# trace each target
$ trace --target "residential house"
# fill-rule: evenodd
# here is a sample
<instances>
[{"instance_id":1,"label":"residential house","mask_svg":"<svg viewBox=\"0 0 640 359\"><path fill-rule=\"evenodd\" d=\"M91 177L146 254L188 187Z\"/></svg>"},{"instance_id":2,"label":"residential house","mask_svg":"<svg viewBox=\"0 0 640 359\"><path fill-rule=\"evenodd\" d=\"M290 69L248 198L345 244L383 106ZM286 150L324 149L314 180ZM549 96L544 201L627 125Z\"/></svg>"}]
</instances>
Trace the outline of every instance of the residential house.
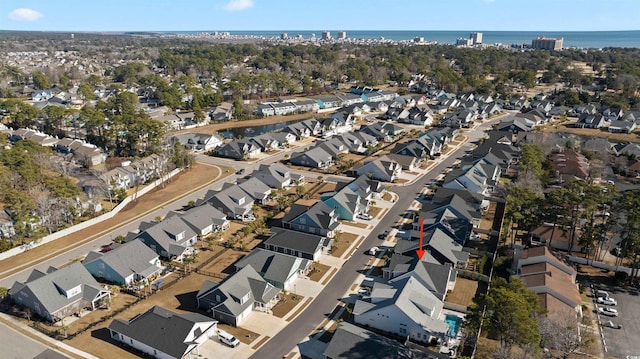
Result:
<instances>
[{"instance_id":1,"label":"residential house","mask_svg":"<svg viewBox=\"0 0 640 359\"><path fill-rule=\"evenodd\" d=\"M236 140L221 146L215 149L215 156L230 158L238 160L242 160L251 158L255 158L261 151L260 147L256 143L249 138L244 139Z\"/></svg>"},{"instance_id":2,"label":"residential house","mask_svg":"<svg viewBox=\"0 0 640 359\"><path fill-rule=\"evenodd\" d=\"M331 95L326 95L328 96L321 96L317 98L318 106L319 104L319 109L323 109L336 108L341 106L342 105L342 101L339 97Z\"/></svg>"},{"instance_id":3,"label":"residential house","mask_svg":"<svg viewBox=\"0 0 640 359\"><path fill-rule=\"evenodd\" d=\"M274 110L274 114L277 115L284 115L296 113L298 109L295 103L291 102L279 102L277 103L273 103L269 104Z\"/></svg>"},{"instance_id":4,"label":"residential house","mask_svg":"<svg viewBox=\"0 0 640 359\"><path fill-rule=\"evenodd\" d=\"M190 151L199 152L206 152L216 148L223 144L223 140L220 136L216 135L200 133L185 133L181 134L178 134L171 137L171 142L174 143L178 142L186 149Z\"/></svg>"},{"instance_id":5,"label":"residential house","mask_svg":"<svg viewBox=\"0 0 640 359\"><path fill-rule=\"evenodd\" d=\"M401 165L386 156L382 156L374 160L368 161L358 168L354 169L357 176L365 175L373 179L388 182L392 182L401 174L402 170Z\"/></svg>"},{"instance_id":6,"label":"residential house","mask_svg":"<svg viewBox=\"0 0 640 359\"><path fill-rule=\"evenodd\" d=\"M272 189L257 178L252 176L248 179L244 180L238 180L237 186L241 188L245 192L246 192L253 201L262 205L266 204L273 199L271 197Z\"/></svg>"},{"instance_id":7,"label":"residential house","mask_svg":"<svg viewBox=\"0 0 640 359\"><path fill-rule=\"evenodd\" d=\"M439 319L443 309L443 302L424 286L422 282L412 276L386 284L375 282L369 298L356 300L353 312L355 323L423 343L429 343L433 340L444 340L449 330L448 326L443 320Z\"/></svg>"},{"instance_id":8,"label":"residential house","mask_svg":"<svg viewBox=\"0 0 640 359\"><path fill-rule=\"evenodd\" d=\"M24 283L16 281L8 292L9 297L17 304L29 308L35 314L50 322L57 322L68 316L79 313L86 309L94 310L102 306L105 301L110 299L110 293L108 289L103 288L79 262L74 262L69 265L60 269L51 267L45 272L34 269Z\"/></svg>"},{"instance_id":9,"label":"residential house","mask_svg":"<svg viewBox=\"0 0 640 359\"><path fill-rule=\"evenodd\" d=\"M384 359L394 359L403 358L422 359L433 358L431 354L403 345L397 341L391 339L346 322L341 322L336 329L324 352L324 359L365 359L369 358Z\"/></svg>"},{"instance_id":10,"label":"residential house","mask_svg":"<svg viewBox=\"0 0 640 359\"><path fill-rule=\"evenodd\" d=\"M574 125L575 127L582 128L590 128L594 129L601 128L605 123L605 117L599 113L594 115L586 113L582 113L579 117L578 121Z\"/></svg>"},{"instance_id":11,"label":"residential house","mask_svg":"<svg viewBox=\"0 0 640 359\"><path fill-rule=\"evenodd\" d=\"M7 209L2 209L4 210L0 210L0 238L8 239L12 239L15 235L15 231L14 222L10 215L8 214Z\"/></svg>"},{"instance_id":12,"label":"residential house","mask_svg":"<svg viewBox=\"0 0 640 359\"><path fill-rule=\"evenodd\" d=\"M318 261L321 254L326 253L331 249L333 239L327 237L298 231L275 227L271 227L271 236L262 243L262 247L270 251L286 254L314 261Z\"/></svg>"},{"instance_id":13,"label":"residential house","mask_svg":"<svg viewBox=\"0 0 640 359\"><path fill-rule=\"evenodd\" d=\"M385 155L390 159L398 163L401 167L403 171L408 171L410 172L420 168L424 158L411 156L400 154L390 153Z\"/></svg>"},{"instance_id":14,"label":"residential house","mask_svg":"<svg viewBox=\"0 0 640 359\"><path fill-rule=\"evenodd\" d=\"M526 118L520 117L511 116L501 120L498 126L498 131L509 131L514 133L521 132L531 132L535 124L534 122Z\"/></svg>"},{"instance_id":15,"label":"residential house","mask_svg":"<svg viewBox=\"0 0 640 359\"><path fill-rule=\"evenodd\" d=\"M482 161L476 160L474 163L457 168L448 173L445 177L443 187L448 188L465 189L472 192L483 194L483 195L492 192L500 177L501 173L501 168L495 165L483 163Z\"/></svg>"},{"instance_id":16,"label":"residential house","mask_svg":"<svg viewBox=\"0 0 640 359\"><path fill-rule=\"evenodd\" d=\"M133 174L129 172L120 167L117 167L104 173L99 176L102 181L107 184L110 190L112 191L117 188L120 189L127 189L132 187L136 182Z\"/></svg>"},{"instance_id":17,"label":"residential house","mask_svg":"<svg viewBox=\"0 0 640 359\"><path fill-rule=\"evenodd\" d=\"M418 280L432 293L440 300L444 301L448 292L454 289L456 281L457 271L449 264L430 263L423 261L417 261L411 271L394 277L390 278L390 282L401 281L408 277L412 277Z\"/></svg>"},{"instance_id":18,"label":"residential house","mask_svg":"<svg viewBox=\"0 0 640 359\"><path fill-rule=\"evenodd\" d=\"M173 358L177 359L190 358L194 355L200 356L200 347L217 334L217 321L197 313L178 314L158 306L153 306L145 312L137 315L130 320L114 319L108 327L111 338L144 353L150 357L159 358Z\"/></svg>"},{"instance_id":19,"label":"residential house","mask_svg":"<svg viewBox=\"0 0 640 359\"><path fill-rule=\"evenodd\" d=\"M171 260L180 261L186 256L192 253L197 240L197 233L186 223L178 216L168 216L160 222L154 223L142 223L141 226L145 229L134 237L140 240L163 258Z\"/></svg>"},{"instance_id":20,"label":"residential house","mask_svg":"<svg viewBox=\"0 0 640 359\"><path fill-rule=\"evenodd\" d=\"M316 136L317 135L321 134L323 129L321 123L317 119L313 118L305 120L304 120L300 122L303 126L309 129L310 135Z\"/></svg>"},{"instance_id":21,"label":"residential house","mask_svg":"<svg viewBox=\"0 0 640 359\"><path fill-rule=\"evenodd\" d=\"M301 122L297 122L292 124L291 124L281 130L281 132L286 133L290 133L297 137L296 138L297 140L301 140L310 136L311 134L311 130L303 124Z\"/></svg>"},{"instance_id":22,"label":"residential house","mask_svg":"<svg viewBox=\"0 0 640 359\"><path fill-rule=\"evenodd\" d=\"M356 94L350 93L345 93L338 96L341 100L342 107L347 106L363 103L364 101L361 96Z\"/></svg>"},{"instance_id":23,"label":"residential house","mask_svg":"<svg viewBox=\"0 0 640 359\"><path fill-rule=\"evenodd\" d=\"M457 242L463 245L471 234L472 228L478 228L481 221L481 212L471 206L461 197L455 193L445 198L439 197L438 202L424 203L419 215L414 221L411 236L413 238L419 238L420 230L420 218L424 219L424 225L423 230L427 230L436 225L441 224L445 230L449 231Z\"/></svg>"},{"instance_id":24,"label":"residential house","mask_svg":"<svg viewBox=\"0 0 640 359\"><path fill-rule=\"evenodd\" d=\"M210 113L210 117L212 121L229 121L233 119L233 104L228 102L224 102L219 105Z\"/></svg>"},{"instance_id":25,"label":"residential house","mask_svg":"<svg viewBox=\"0 0 640 359\"><path fill-rule=\"evenodd\" d=\"M269 134L270 137L274 139L277 145L277 148L282 149L283 149L289 145L294 143L297 139L296 135L287 132L277 131L278 132L273 132Z\"/></svg>"},{"instance_id":26,"label":"residential house","mask_svg":"<svg viewBox=\"0 0 640 359\"><path fill-rule=\"evenodd\" d=\"M262 278L252 266L247 265L221 282L217 283L205 280L196 297L198 308L211 312L214 319L235 326L239 326L246 320L253 310L268 311L277 303L280 290Z\"/></svg>"},{"instance_id":27,"label":"residential house","mask_svg":"<svg viewBox=\"0 0 640 359\"><path fill-rule=\"evenodd\" d=\"M257 106L257 115L262 116L266 117L275 115L275 108L270 105L272 104L261 104Z\"/></svg>"},{"instance_id":28,"label":"residential house","mask_svg":"<svg viewBox=\"0 0 640 359\"><path fill-rule=\"evenodd\" d=\"M220 232L229 229L230 223L226 215L216 208L207 202L187 210L183 213L180 213L172 211L167 214L165 218L176 216L180 217L199 237L203 237L211 233Z\"/></svg>"},{"instance_id":29,"label":"residential house","mask_svg":"<svg viewBox=\"0 0 640 359\"><path fill-rule=\"evenodd\" d=\"M226 215L230 219L235 219L245 221L251 221L255 219L252 208L253 208L254 202L253 198L240 187L237 184L225 183L220 191L215 191L211 190L206 193L204 198L196 203L196 206L206 202L210 204L219 211Z\"/></svg>"},{"instance_id":30,"label":"residential house","mask_svg":"<svg viewBox=\"0 0 640 359\"><path fill-rule=\"evenodd\" d=\"M300 100L295 102L295 104L297 112L311 112L318 111L320 107L318 101L312 100Z\"/></svg>"},{"instance_id":31,"label":"residential house","mask_svg":"<svg viewBox=\"0 0 640 359\"><path fill-rule=\"evenodd\" d=\"M606 121L611 122L609 121L614 121L622 118L624 114L623 110L621 108L617 107L609 107L611 108L607 108L602 111L602 115L604 116Z\"/></svg>"},{"instance_id":32,"label":"residential house","mask_svg":"<svg viewBox=\"0 0 640 359\"><path fill-rule=\"evenodd\" d=\"M288 167L278 163L276 163L269 165L261 164L257 171L252 172L252 177L257 179L268 186L272 188L284 188L289 187L293 185L293 178L291 172Z\"/></svg>"},{"instance_id":33,"label":"residential house","mask_svg":"<svg viewBox=\"0 0 640 359\"><path fill-rule=\"evenodd\" d=\"M339 225L337 212L328 206L324 202L320 201L312 205L304 205L295 203L291 206L289 212L281 219L283 228L290 229L323 236L333 238L336 231Z\"/></svg>"},{"instance_id":34,"label":"residential house","mask_svg":"<svg viewBox=\"0 0 640 359\"><path fill-rule=\"evenodd\" d=\"M297 152L292 154L289 161L293 165L315 168L328 168L334 164L333 156L326 151L322 148L316 146L304 152Z\"/></svg>"},{"instance_id":35,"label":"residential house","mask_svg":"<svg viewBox=\"0 0 640 359\"><path fill-rule=\"evenodd\" d=\"M315 147L320 148L331 155L331 156L334 161L337 160L340 154L345 154L349 152L349 149L345 143L340 139L336 137L326 141L320 142Z\"/></svg>"},{"instance_id":36,"label":"residential house","mask_svg":"<svg viewBox=\"0 0 640 359\"><path fill-rule=\"evenodd\" d=\"M614 133L630 133L634 131L637 127L637 123L633 121L619 120L615 120L610 122L610 124L608 128L608 131Z\"/></svg>"},{"instance_id":37,"label":"residential house","mask_svg":"<svg viewBox=\"0 0 640 359\"><path fill-rule=\"evenodd\" d=\"M358 186L345 185L333 192L329 192L321 194L321 201L325 203L330 208L334 208L337 215L338 219L352 221L359 215L362 214L367 213L369 209L369 197L368 193L362 196Z\"/></svg>"},{"instance_id":38,"label":"residential house","mask_svg":"<svg viewBox=\"0 0 640 359\"><path fill-rule=\"evenodd\" d=\"M234 264L237 272L246 266L250 266L269 283L275 287L284 290L291 290L296 280L301 276L307 275L311 269L312 261L301 257L289 255L260 248L256 248L243 258Z\"/></svg>"},{"instance_id":39,"label":"residential house","mask_svg":"<svg viewBox=\"0 0 640 359\"><path fill-rule=\"evenodd\" d=\"M95 277L111 283L115 283L126 286L131 286L138 282L144 282L146 286L163 268L161 262L157 253L138 240L134 240L118 246L107 252L101 252L93 251L88 254L82 262L85 268Z\"/></svg>"},{"instance_id":40,"label":"residential house","mask_svg":"<svg viewBox=\"0 0 640 359\"><path fill-rule=\"evenodd\" d=\"M531 232L531 240L542 244L553 250L557 250L568 251L569 249L570 243L572 243L571 247L573 252L582 252L582 248L579 244L579 240L583 233L582 229L578 227L574 229L574 233L572 235L571 229L557 224L545 223L537 228L534 228Z\"/></svg>"},{"instance_id":41,"label":"residential house","mask_svg":"<svg viewBox=\"0 0 640 359\"><path fill-rule=\"evenodd\" d=\"M612 147L612 150L615 155L618 156L622 155L636 158L640 158L640 145L636 143L618 143Z\"/></svg>"},{"instance_id":42,"label":"residential house","mask_svg":"<svg viewBox=\"0 0 640 359\"><path fill-rule=\"evenodd\" d=\"M462 246L457 240L453 232L442 226L433 226L423 233L423 246L422 248L425 252L421 260L426 262L444 264L448 263L457 268L465 268L469 258L469 253L464 251ZM413 240L399 240L394 249L394 253L410 256L416 255L416 252L419 248L419 241Z\"/></svg>"},{"instance_id":43,"label":"residential house","mask_svg":"<svg viewBox=\"0 0 640 359\"><path fill-rule=\"evenodd\" d=\"M267 152L274 151L278 149L279 145L278 141L273 138L270 133L263 134L248 138L249 141L256 145L260 152Z\"/></svg>"},{"instance_id":44,"label":"residential house","mask_svg":"<svg viewBox=\"0 0 640 359\"><path fill-rule=\"evenodd\" d=\"M345 144L349 152L353 153L364 154L367 150L367 148L363 142L361 138L351 133L343 133L335 138Z\"/></svg>"}]
</instances>

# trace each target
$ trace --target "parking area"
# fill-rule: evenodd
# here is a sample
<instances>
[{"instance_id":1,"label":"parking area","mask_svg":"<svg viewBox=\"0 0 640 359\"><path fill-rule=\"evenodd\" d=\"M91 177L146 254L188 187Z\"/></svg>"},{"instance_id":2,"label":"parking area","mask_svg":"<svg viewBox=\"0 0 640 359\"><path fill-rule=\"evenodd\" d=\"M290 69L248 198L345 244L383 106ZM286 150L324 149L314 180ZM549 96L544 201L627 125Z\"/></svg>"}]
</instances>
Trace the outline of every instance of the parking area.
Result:
<instances>
[{"instance_id":1,"label":"parking area","mask_svg":"<svg viewBox=\"0 0 640 359\"><path fill-rule=\"evenodd\" d=\"M603 325L600 326L605 350L607 356L618 358L640 358L640 341L638 336L640 332L640 291L633 289L628 289L611 286L600 285L592 287L594 305L597 314L598 309L607 307L614 308L618 311L618 316L609 316L598 314L598 320L602 325L610 321L615 325L613 327L622 326L618 329ZM602 290L607 292L609 296L617 301L617 305L610 306L596 303L597 299L596 290Z\"/></svg>"}]
</instances>

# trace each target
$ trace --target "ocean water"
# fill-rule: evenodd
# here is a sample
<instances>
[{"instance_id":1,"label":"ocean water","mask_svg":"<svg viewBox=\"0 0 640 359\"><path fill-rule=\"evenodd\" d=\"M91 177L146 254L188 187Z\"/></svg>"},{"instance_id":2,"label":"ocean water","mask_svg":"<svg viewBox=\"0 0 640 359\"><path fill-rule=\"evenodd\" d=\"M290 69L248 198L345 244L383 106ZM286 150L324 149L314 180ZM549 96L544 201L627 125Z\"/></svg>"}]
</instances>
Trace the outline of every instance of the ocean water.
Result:
<instances>
[{"instance_id":1,"label":"ocean water","mask_svg":"<svg viewBox=\"0 0 640 359\"><path fill-rule=\"evenodd\" d=\"M483 44L501 44L505 45L520 44L531 44L531 40L542 35L553 38L564 37L564 47L587 48L622 47L640 48L640 30L626 31L504 31L478 31L483 33ZM348 38L359 39L386 39L398 41L411 40L417 37L421 37L428 42L436 42L442 44L454 44L458 38L468 38L472 31L369 31L345 30ZM254 36L277 37L286 32L290 38L299 35L306 39L310 38L314 35L319 38L323 35L321 30L314 31L286 30L280 31L228 31L231 35L244 36ZM205 31L175 32L184 33L215 32L211 31ZM337 30L331 30L331 35L335 38L338 32Z\"/></svg>"}]
</instances>

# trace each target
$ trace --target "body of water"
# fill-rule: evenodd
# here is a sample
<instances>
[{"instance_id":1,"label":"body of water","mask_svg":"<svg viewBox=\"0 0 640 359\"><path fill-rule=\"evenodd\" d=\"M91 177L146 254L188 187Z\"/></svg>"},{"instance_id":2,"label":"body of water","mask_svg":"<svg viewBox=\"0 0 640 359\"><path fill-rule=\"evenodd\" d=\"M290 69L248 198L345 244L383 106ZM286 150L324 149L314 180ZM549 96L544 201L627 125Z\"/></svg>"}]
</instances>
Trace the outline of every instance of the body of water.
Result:
<instances>
[{"instance_id":1,"label":"body of water","mask_svg":"<svg viewBox=\"0 0 640 359\"><path fill-rule=\"evenodd\" d=\"M293 123L303 121L302 119L300 120L295 120L278 123L274 124L264 125L249 127L240 127L230 128L220 131L219 130L219 134L225 138L229 138L232 139L250 137L279 130Z\"/></svg>"},{"instance_id":2,"label":"body of water","mask_svg":"<svg viewBox=\"0 0 640 359\"><path fill-rule=\"evenodd\" d=\"M627 47L640 48L640 30L630 31L478 31L483 33L483 44L501 44L505 45L520 44L531 44L532 39L542 36L554 38L560 37L564 39L563 47L590 48L619 47ZM442 44L455 44L458 38L469 38L471 31L368 31L346 30L347 37L353 39L386 39L398 41L409 40L420 37L429 42L436 42ZM322 30L313 31L283 30L281 31L228 31L230 35L241 36L277 37L286 32L290 38L300 35L305 39L322 36ZM188 33L193 34L205 32L211 33L215 31L191 31L174 33ZM332 37L336 38L338 30L330 30Z\"/></svg>"}]
</instances>

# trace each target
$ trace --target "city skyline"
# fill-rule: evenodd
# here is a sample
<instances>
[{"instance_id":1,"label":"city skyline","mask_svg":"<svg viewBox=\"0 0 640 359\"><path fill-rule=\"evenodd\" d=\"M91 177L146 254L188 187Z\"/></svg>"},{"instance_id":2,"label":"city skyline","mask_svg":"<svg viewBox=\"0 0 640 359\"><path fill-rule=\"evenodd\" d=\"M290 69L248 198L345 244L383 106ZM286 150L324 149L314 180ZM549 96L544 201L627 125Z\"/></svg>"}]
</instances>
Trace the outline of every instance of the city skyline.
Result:
<instances>
[{"instance_id":1,"label":"city skyline","mask_svg":"<svg viewBox=\"0 0 640 359\"><path fill-rule=\"evenodd\" d=\"M463 30L492 31L607 31L640 30L640 18L632 15L640 13L640 0L614 0L604 3L600 0L583 0L578 3L568 0L461 0L454 2L419 1L403 0L394 1L370 0L365 9L357 2L330 0L300 2L291 0L189 0L185 1L159 0L154 2L123 0L100 2L69 0L62 6L55 2L36 0L3 0L0 4L0 30L37 31L81 31L94 32L151 31L218 31L357 30L387 30L432 31Z\"/></svg>"}]
</instances>

